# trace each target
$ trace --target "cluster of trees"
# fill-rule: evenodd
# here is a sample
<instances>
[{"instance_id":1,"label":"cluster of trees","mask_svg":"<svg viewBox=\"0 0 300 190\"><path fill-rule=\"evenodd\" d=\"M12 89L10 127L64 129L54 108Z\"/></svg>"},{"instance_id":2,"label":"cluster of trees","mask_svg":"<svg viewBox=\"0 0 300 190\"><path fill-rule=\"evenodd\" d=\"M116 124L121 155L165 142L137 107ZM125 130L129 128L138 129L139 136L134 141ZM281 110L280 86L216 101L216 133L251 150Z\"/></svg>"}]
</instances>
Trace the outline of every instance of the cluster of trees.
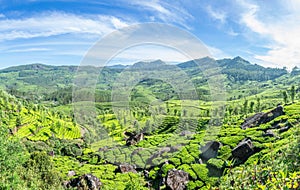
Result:
<instances>
[{"instance_id":1,"label":"cluster of trees","mask_svg":"<svg viewBox=\"0 0 300 190\"><path fill-rule=\"evenodd\" d=\"M54 169L53 163L47 153L43 152L38 152L28 153L25 148L23 144L18 140L13 138L9 138L8 131L5 127L1 127L0 132L0 189L22 189L26 188L31 189L61 189L61 181L59 173Z\"/></svg>"}]
</instances>

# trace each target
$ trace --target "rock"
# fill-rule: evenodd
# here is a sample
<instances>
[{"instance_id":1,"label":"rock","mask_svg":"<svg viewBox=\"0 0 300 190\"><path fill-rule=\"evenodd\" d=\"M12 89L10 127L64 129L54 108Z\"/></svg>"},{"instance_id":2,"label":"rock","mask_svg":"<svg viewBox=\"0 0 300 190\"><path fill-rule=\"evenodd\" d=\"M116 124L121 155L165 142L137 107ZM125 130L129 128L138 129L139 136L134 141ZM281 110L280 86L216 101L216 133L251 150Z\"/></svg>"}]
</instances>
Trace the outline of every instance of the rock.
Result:
<instances>
[{"instance_id":1,"label":"rock","mask_svg":"<svg viewBox=\"0 0 300 190\"><path fill-rule=\"evenodd\" d=\"M246 138L247 139L242 140L232 151L232 155L233 157L238 159L242 161L243 161L247 160L249 156L250 156L254 153L254 149L253 149L254 147L251 140Z\"/></svg>"},{"instance_id":2,"label":"rock","mask_svg":"<svg viewBox=\"0 0 300 190\"><path fill-rule=\"evenodd\" d=\"M215 141L209 141L206 145L200 148L201 152L202 152L200 156L202 159L207 161L208 160L211 158L213 158L217 157L217 155L219 148L223 145L219 142Z\"/></svg>"},{"instance_id":3,"label":"rock","mask_svg":"<svg viewBox=\"0 0 300 190\"><path fill-rule=\"evenodd\" d=\"M99 190L102 185L102 184L98 178L90 174L85 174L77 178L73 179L65 184L67 188L77 188L79 190Z\"/></svg>"},{"instance_id":4,"label":"rock","mask_svg":"<svg viewBox=\"0 0 300 190\"><path fill-rule=\"evenodd\" d=\"M165 181L165 184L168 189L175 190L182 190L186 189L186 186L188 182L189 175L188 173L181 170L172 169L168 171Z\"/></svg>"},{"instance_id":5,"label":"rock","mask_svg":"<svg viewBox=\"0 0 300 190\"><path fill-rule=\"evenodd\" d=\"M271 130L267 130L263 135L263 136L268 137L274 137L275 135L275 133Z\"/></svg>"},{"instance_id":6,"label":"rock","mask_svg":"<svg viewBox=\"0 0 300 190\"><path fill-rule=\"evenodd\" d=\"M258 113L246 119L245 120L243 124L241 126L242 129L251 128L251 127L255 127L261 124L266 123L274 119L279 116L280 116L284 114L283 107L280 105L279 104L276 108L266 113Z\"/></svg>"},{"instance_id":7,"label":"rock","mask_svg":"<svg viewBox=\"0 0 300 190\"><path fill-rule=\"evenodd\" d=\"M126 163L127 164L123 164L119 165L119 169L121 172L122 173L129 173L127 172L137 173L137 170L136 172L135 167Z\"/></svg>"},{"instance_id":8,"label":"rock","mask_svg":"<svg viewBox=\"0 0 300 190\"><path fill-rule=\"evenodd\" d=\"M128 132L125 132L125 135L130 137L128 139L127 137L126 144L128 146L134 145L136 144L140 141L143 140L144 136L144 134L142 133L137 134Z\"/></svg>"},{"instance_id":9,"label":"rock","mask_svg":"<svg viewBox=\"0 0 300 190\"><path fill-rule=\"evenodd\" d=\"M76 174L76 172L72 170L73 171L69 171L67 175L69 177L75 176Z\"/></svg>"}]
</instances>

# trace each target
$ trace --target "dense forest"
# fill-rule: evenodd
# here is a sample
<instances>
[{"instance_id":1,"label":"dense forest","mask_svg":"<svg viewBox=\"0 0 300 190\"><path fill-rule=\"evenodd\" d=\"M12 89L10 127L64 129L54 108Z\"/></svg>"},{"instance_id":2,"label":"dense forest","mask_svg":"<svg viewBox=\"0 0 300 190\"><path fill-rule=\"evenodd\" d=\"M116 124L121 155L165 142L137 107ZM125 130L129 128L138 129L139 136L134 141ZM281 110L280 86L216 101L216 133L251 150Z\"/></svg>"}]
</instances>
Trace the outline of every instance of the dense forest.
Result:
<instances>
[{"instance_id":1,"label":"dense forest","mask_svg":"<svg viewBox=\"0 0 300 190\"><path fill-rule=\"evenodd\" d=\"M76 66L53 66L36 64L12 67L0 70L0 142L0 189L121 189L262 189L300 189L300 70L296 66L290 73L284 68L266 68L249 62L240 57L217 60L206 57L174 65L167 65L162 60L136 63L132 66L82 67L79 74ZM179 70L185 73L188 80L180 82L193 84L197 97L178 94L176 87L161 78L144 78L133 85L128 102L117 101L114 96L116 87L123 85L118 78L125 74L128 83L137 73L145 71L156 73L170 73L176 77ZM208 64L217 64L225 95L221 101L213 99ZM78 114L77 109L88 105L83 101L77 101L79 97L93 97L94 114ZM86 88L78 88L74 82L77 76L84 80ZM94 89L88 88L97 79ZM188 88L183 92L190 92Z\"/></svg>"}]
</instances>

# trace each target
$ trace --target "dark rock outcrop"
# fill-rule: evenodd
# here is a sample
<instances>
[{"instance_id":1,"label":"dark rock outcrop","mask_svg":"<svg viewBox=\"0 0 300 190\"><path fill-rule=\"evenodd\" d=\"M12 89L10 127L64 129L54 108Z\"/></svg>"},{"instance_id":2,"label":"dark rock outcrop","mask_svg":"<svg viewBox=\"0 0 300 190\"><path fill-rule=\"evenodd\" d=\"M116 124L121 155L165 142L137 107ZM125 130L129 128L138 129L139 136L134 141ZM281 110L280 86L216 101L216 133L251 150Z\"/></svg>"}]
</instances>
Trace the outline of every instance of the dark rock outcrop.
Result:
<instances>
[{"instance_id":1,"label":"dark rock outcrop","mask_svg":"<svg viewBox=\"0 0 300 190\"><path fill-rule=\"evenodd\" d=\"M119 164L119 169L121 172L122 173L129 173L127 172L137 173L137 171L136 171L134 166L133 165L125 164L121 164L120 166Z\"/></svg>"},{"instance_id":2,"label":"dark rock outcrop","mask_svg":"<svg viewBox=\"0 0 300 190\"><path fill-rule=\"evenodd\" d=\"M176 190L182 190L186 189L186 186L189 180L189 175L188 173L181 170L172 169L170 170L169 170L166 177L165 182L167 189Z\"/></svg>"},{"instance_id":3,"label":"dark rock outcrop","mask_svg":"<svg viewBox=\"0 0 300 190\"><path fill-rule=\"evenodd\" d=\"M211 141L207 143L206 144L206 145L200 148L201 152L201 153L200 157L204 160L206 161L210 159L211 158L213 158L217 157L218 152L219 148L223 145L219 142L215 141Z\"/></svg>"},{"instance_id":4,"label":"dark rock outcrop","mask_svg":"<svg viewBox=\"0 0 300 190\"><path fill-rule=\"evenodd\" d=\"M246 161L250 155L251 156L254 152L254 147L251 140L246 138L247 139L242 140L232 151L232 156L235 158L239 159L241 161Z\"/></svg>"},{"instance_id":5,"label":"dark rock outcrop","mask_svg":"<svg viewBox=\"0 0 300 190\"><path fill-rule=\"evenodd\" d=\"M85 174L77 178L75 178L71 180L65 184L67 188L77 188L79 190L99 190L102 185L102 184L98 178L90 174Z\"/></svg>"},{"instance_id":6,"label":"dark rock outcrop","mask_svg":"<svg viewBox=\"0 0 300 190\"><path fill-rule=\"evenodd\" d=\"M139 141L143 140L144 136L144 133L134 134L136 133L125 132L125 135L129 137L126 139L126 145L129 146L137 144Z\"/></svg>"},{"instance_id":7,"label":"dark rock outcrop","mask_svg":"<svg viewBox=\"0 0 300 190\"><path fill-rule=\"evenodd\" d=\"M266 123L274 119L279 116L283 115L284 114L283 107L280 105L274 109L266 113L258 113L246 119L245 120L241 127L243 129L254 127L255 127L261 124Z\"/></svg>"}]
</instances>

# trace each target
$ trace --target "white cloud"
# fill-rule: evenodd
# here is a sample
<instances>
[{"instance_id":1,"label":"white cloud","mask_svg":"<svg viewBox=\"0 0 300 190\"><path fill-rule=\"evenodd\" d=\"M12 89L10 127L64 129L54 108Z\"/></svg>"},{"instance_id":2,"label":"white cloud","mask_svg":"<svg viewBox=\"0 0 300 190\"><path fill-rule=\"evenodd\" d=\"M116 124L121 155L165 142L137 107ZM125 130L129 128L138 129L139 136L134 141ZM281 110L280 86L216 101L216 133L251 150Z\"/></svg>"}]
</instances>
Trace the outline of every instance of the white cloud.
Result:
<instances>
[{"instance_id":1,"label":"white cloud","mask_svg":"<svg viewBox=\"0 0 300 190\"><path fill-rule=\"evenodd\" d=\"M220 21L222 23L224 23L226 21L227 15L226 13L222 11L214 10L211 6L207 6L206 10L207 12L210 16L211 17L215 20Z\"/></svg>"},{"instance_id":2,"label":"white cloud","mask_svg":"<svg viewBox=\"0 0 300 190\"><path fill-rule=\"evenodd\" d=\"M5 18L5 15L0 13L0 19L3 18Z\"/></svg>"},{"instance_id":3,"label":"white cloud","mask_svg":"<svg viewBox=\"0 0 300 190\"><path fill-rule=\"evenodd\" d=\"M255 58L263 61L270 66L272 65L275 66L287 67L290 69L295 66L300 66L300 40L299 36L300 32L300 12L298 11L300 8L300 3L291 0L285 2L281 4L288 10L288 14L284 14L278 11L278 17L271 19L266 19L262 16L259 16L260 11L263 12L263 8L258 6L257 4L249 3L246 1L239 1L245 10L242 15L241 22L247 26L250 30L258 34L269 41L265 47L271 49L264 55L256 55Z\"/></svg>"},{"instance_id":4,"label":"white cloud","mask_svg":"<svg viewBox=\"0 0 300 190\"><path fill-rule=\"evenodd\" d=\"M129 25L125 22L113 16L98 15L98 16L91 18L64 13L58 12L49 12L47 13L43 13L39 15L35 15L31 17L19 19L4 19L0 20L0 41L7 40L13 40L19 38L24 38L47 37L56 35L69 34L91 34L95 35L102 36L111 32L114 30Z\"/></svg>"}]
</instances>

